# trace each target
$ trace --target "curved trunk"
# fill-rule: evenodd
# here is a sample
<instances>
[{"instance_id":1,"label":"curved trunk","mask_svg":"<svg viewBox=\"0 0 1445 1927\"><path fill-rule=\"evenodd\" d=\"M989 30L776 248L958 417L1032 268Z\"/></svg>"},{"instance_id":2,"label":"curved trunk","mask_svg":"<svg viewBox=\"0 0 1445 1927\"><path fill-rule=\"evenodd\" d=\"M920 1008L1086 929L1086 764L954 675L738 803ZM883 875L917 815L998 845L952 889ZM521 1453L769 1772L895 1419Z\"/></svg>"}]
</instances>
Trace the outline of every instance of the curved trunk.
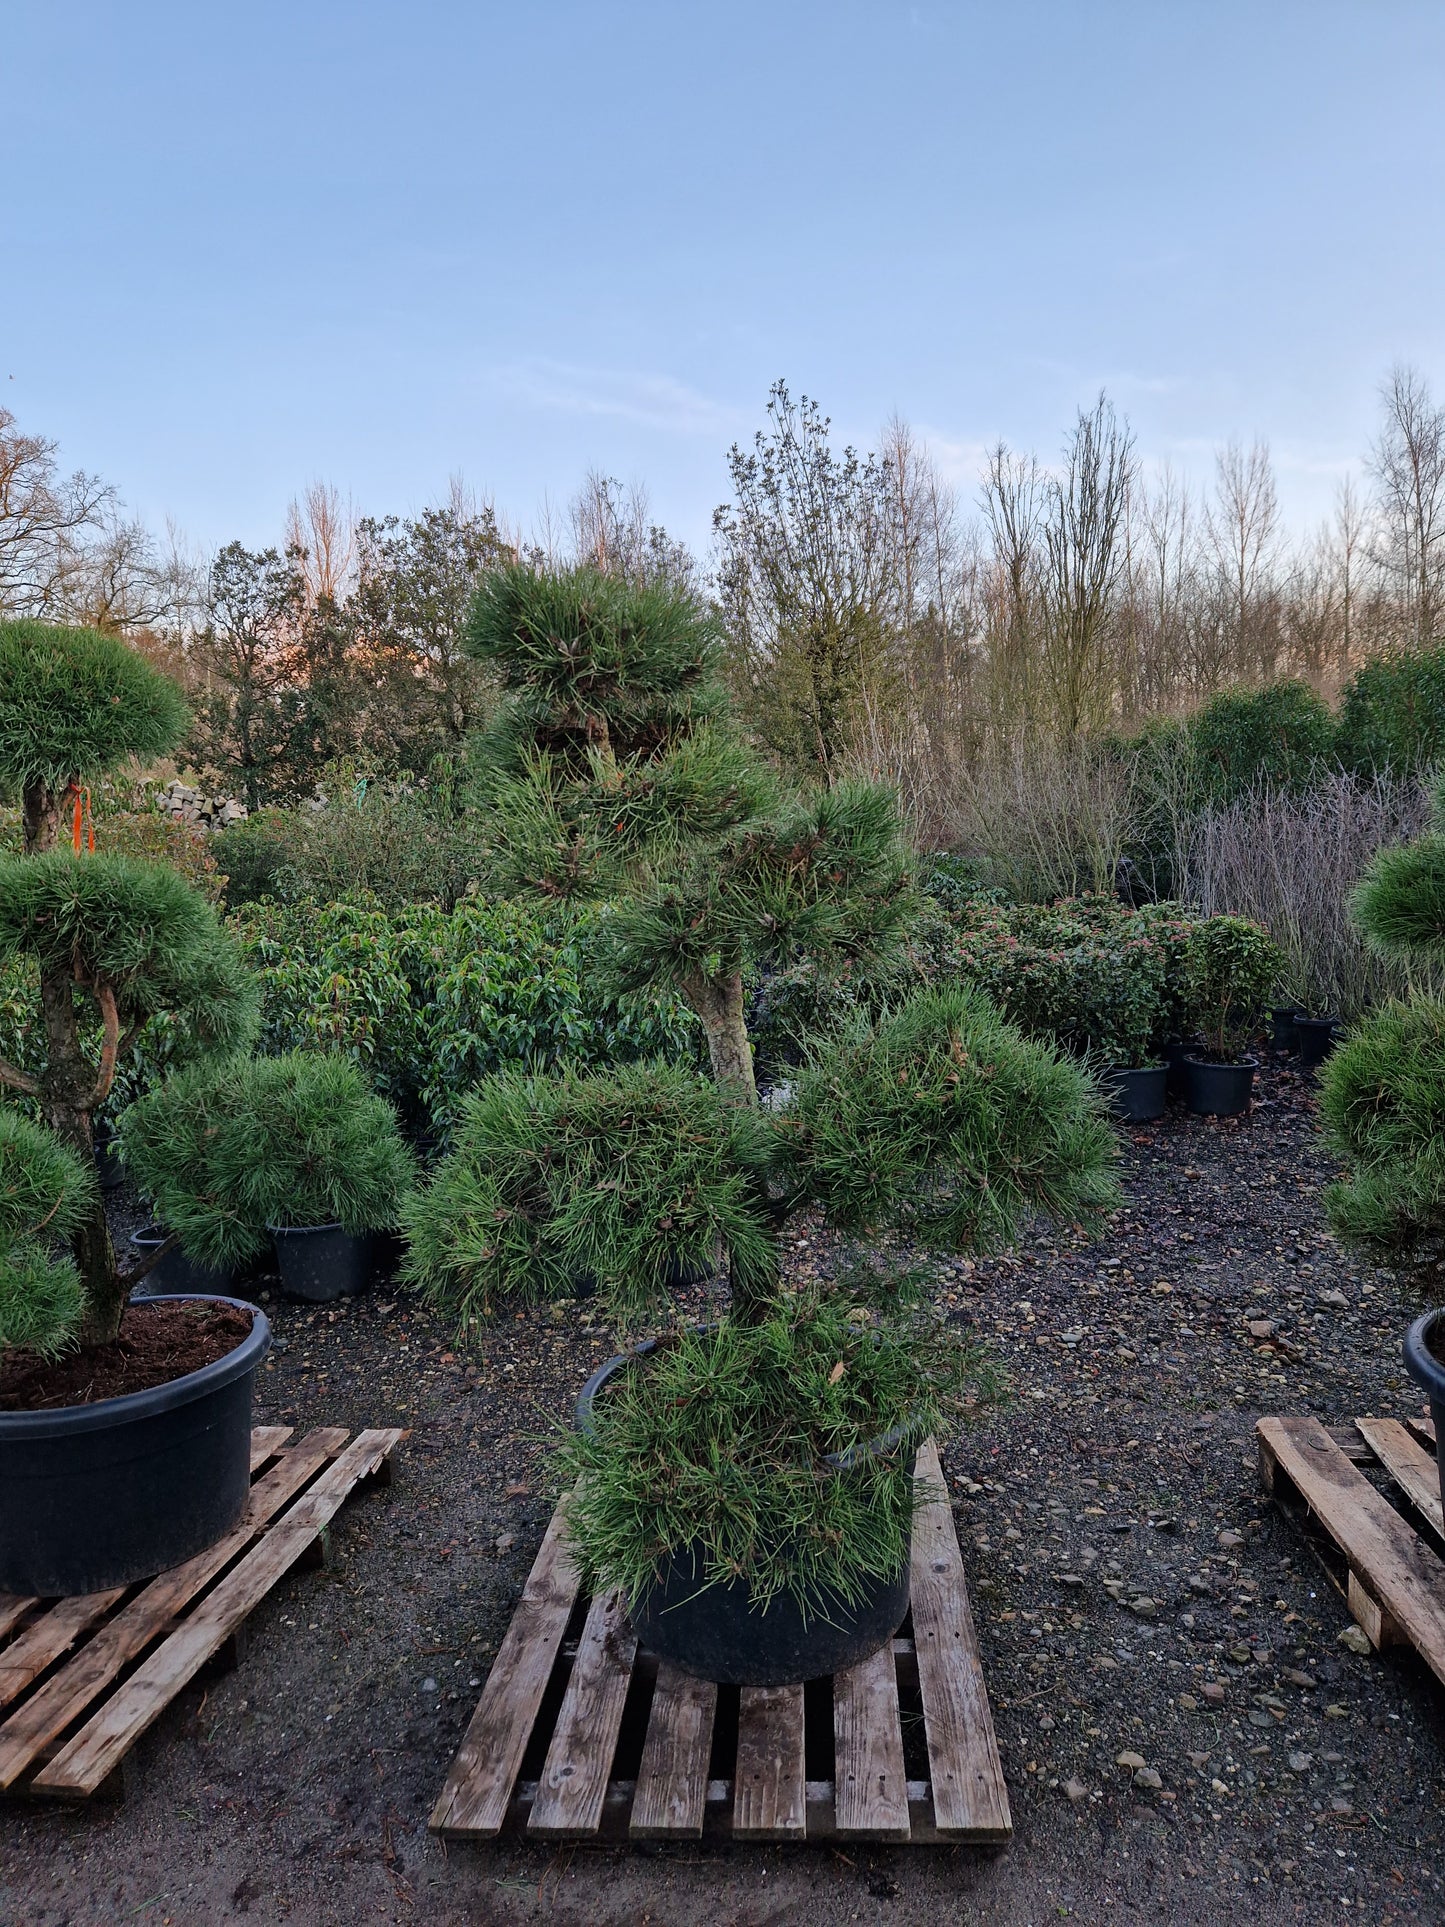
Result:
<instances>
[{"instance_id":1,"label":"curved trunk","mask_svg":"<svg viewBox=\"0 0 1445 1927\"><path fill-rule=\"evenodd\" d=\"M708 1043L713 1074L719 1085L727 1087L745 1102L756 1106L758 1101L751 1046L748 1040L744 1018L744 998L741 971L705 979L700 973L688 978L682 987L685 998L702 1020Z\"/></svg>"},{"instance_id":2,"label":"curved trunk","mask_svg":"<svg viewBox=\"0 0 1445 1927\"><path fill-rule=\"evenodd\" d=\"M35 778L25 784L22 799L23 847L25 855L42 854L56 846L59 839L60 815L60 796L41 779Z\"/></svg>"}]
</instances>

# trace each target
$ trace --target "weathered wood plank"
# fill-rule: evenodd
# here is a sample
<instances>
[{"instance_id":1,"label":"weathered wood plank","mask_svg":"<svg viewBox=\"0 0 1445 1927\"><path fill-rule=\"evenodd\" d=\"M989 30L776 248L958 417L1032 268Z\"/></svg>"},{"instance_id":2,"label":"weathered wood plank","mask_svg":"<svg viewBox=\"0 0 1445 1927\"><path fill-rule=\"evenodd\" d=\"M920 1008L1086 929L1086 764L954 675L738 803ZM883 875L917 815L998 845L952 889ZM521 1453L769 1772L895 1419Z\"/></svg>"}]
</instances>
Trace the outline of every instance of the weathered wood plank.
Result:
<instances>
[{"instance_id":1,"label":"weathered wood plank","mask_svg":"<svg viewBox=\"0 0 1445 1927\"><path fill-rule=\"evenodd\" d=\"M301 1498L200 1604L185 1622L176 1628L34 1779L35 1790L82 1797L94 1792L131 1746L292 1565L344 1502L354 1485L371 1474L405 1434L400 1428L362 1431Z\"/></svg>"},{"instance_id":2,"label":"weathered wood plank","mask_svg":"<svg viewBox=\"0 0 1445 1927\"><path fill-rule=\"evenodd\" d=\"M804 1741L804 1695L802 1685L742 1688L740 1695L736 1774L734 1783L733 1834L736 1838L783 1840L802 1837L806 1824Z\"/></svg>"},{"instance_id":3,"label":"weathered wood plank","mask_svg":"<svg viewBox=\"0 0 1445 1927\"><path fill-rule=\"evenodd\" d=\"M619 1589L593 1598L557 1719L528 1824L529 1835L540 1837L578 1837L596 1833L605 1798L637 1645Z\"/></svg>"},{"instance_id":4,"label":"weathered wood plank","mask_svg":"<svg viewBox=\"0 0 1445 1927\"><path fill-rule=\"evenodd\" d=\"M253 1426L251 1437L250 1470L253 1477L267 1461L283 1447L294 1431L293 1426Z\"/></svg>"},{"instance_id":5,"label":"weathered wood plank","mask_svg":"<svg viewBox=\"0 0 1445 1927\"><path fill-rule=\"evenodd\" d=\"M628 1831L635 1838L702 1836L712 1735L717 1701L717 1685L688 1675L666 1660L659 1664Z\"/></svg>"},{"instance_id":6,"label":"weathered wood plank","mask_svg":"<svg viewBox=\"0 0 1445 1927\"><path fill-rule=\"evenodd\" d=\"M297 1446L286 1452L253 1485L242 1522L214 1546L151 1581L97 1631L75 1655L0 1726L0 1788L9 1787L60 1733L80 1716L129 1661L169 1627L173 1618L225 1567L344 1444L348 1435L344 1428L322 1428L307 1435Z\"/></svg>"},{"instance_id":7,"label":"weathered wood plank","mask_svg":"<svg viewBox=\"0 0 1445 1927\"><path fill-rule=\"evenodd\" d=\"M1011 1813L981 1665L962 1562L936 1447L931 1439L918 1452L917 1475L927 1488L915 1510L912 1541L911 1591L914 1634L929 1756L936 1825L940 1834L967 1834L979 1840L1006 1840L1012 1833Z\"/></svg>"},{"instance_id":8,"label":"weathered wood plank","mask_svg":"<svg viewBox=\"0 0 1445 1927\"><path fill-rule=\"evenodd\" d=\"M5 1637L30 1611L41 1603L38 1599L22 1595L0 1594L0 1638Z\"/></svg>"},{"instance_id":9,"label":"weathered wood plank","mask_svg":"<svg viewBox=\"0 0 1445 1927\"><path fill-rule=\"evenodd\" d=\"M1445 1538L1445 1518L1442 1508L1437 1460L1420 1445L1403 1424L1393 1420L1364 1418L1355 1421L1360 1433L1409 1500L1439 1535Z\"/></svg>"},{"instance_id":10,"label":"weathered wood plank","mask_svg":"<svg viewBox=\"0 0 1445 1927\"><path fill-rule=\"evenodd\" d=\"M837 1833L907 1841L910 1827L895 1660L892 1643L833 1678Z\"/></svg>"},{"instance_id":11,"label":"weathered wood plank","mask_svg":"<svg viewBox=\"0 0 1445 1927\"><path fill-rule=\"evenodd\" d=\"M1401 1643L1401 1633L1395 1621L1376 1601L1354 1571L1350 1570L1347 1577L1347 1602L1350 1611L1376 1650Z\"/></svg>"},{"instance_id":12,"label":"weathered wood plank","mask_svg":"<svg viewBox=\"0 0 1445 1927\"><path fill-rule=\"evenodd\" d=\"M463 1741L430 1818L430 1828L445 1833L492 1836L500 1832L535 1719L578 1592L579 1577L565 1546L565 1498L554 1514Z\"/></svg>"},{"instance_id":13,"label":"weathered wood plank","mask_svg":"<svg viewBox=\"0 0 1445 1927\"><path fill-rule=\"evenodd\" d=\"M0 1707L12 1703L49 1665L66 1652L124 1596L126 1588L122 1587L60 1600L0 1652Z\"/></svg>"},{"instance_id":14,"label":"weathered wood plank","mask_svg":"<svg viewBox=\"0 0 1445 1927\"><path fill-rule=\"evenodd\" d=\"M1340 1452L1318 1421L1310 1418L1264 1418L1257 1423L1258 1436L1364 1582L1370 1597L1392 1620L1434 1672L1445 1682L1445 1563L1423 1543L1401 1515Z\"/></svg>"}]
</instances>

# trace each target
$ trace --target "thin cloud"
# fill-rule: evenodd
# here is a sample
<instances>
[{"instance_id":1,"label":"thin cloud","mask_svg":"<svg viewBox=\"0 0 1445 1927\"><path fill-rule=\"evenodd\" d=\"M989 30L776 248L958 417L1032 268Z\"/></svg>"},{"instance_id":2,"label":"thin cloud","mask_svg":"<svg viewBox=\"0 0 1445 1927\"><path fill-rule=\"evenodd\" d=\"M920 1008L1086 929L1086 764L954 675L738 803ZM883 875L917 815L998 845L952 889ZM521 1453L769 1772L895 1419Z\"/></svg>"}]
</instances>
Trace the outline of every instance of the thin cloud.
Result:
<instances>
[{"instance_id":1,"label":"thin cloud","mask_svg":"<svg viewBox=\"0 0 1445 1927\"><path fill-rule=\"evenodd\" d=\"M533 358L497 371L496 381L509 395L535 406L569 414L621 419L686 435L731 436L737 433L741 422L739 411L666 374L597 368Z\"/></svg>"}]
</instances>

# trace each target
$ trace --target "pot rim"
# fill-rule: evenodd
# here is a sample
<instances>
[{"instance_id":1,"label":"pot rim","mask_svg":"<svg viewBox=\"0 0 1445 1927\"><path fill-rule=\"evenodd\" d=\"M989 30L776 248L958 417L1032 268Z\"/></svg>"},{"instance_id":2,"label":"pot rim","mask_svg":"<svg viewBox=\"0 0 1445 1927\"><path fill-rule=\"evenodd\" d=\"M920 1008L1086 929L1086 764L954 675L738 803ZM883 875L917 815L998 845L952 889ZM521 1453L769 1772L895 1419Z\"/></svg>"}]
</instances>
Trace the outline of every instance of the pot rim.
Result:
<instances>
[{"instance_id":1,"label":"pot rim","mask_svg":"<svg viewBox=\"0 0 1445 1927\"><path fill-rule=\"evenodd\" d=\"M285 1226L269 1224L265 1228L272 1237L282 1236L307 1235L314 1233L331 1233L344 1231L344 1227L340 1220L327 1223ZM368 1233L346 1235L360 1236L369 1235Z\"/></svg>"},{"instance_id":2,"label":"pot rim","mask_svg":"<svg viewBox=\"0 0 1445 1927\"><path fill-rule=\"evenodd\" d=\"M142 1301L147 1305L177 1302L232 1305L252 1312L252 1331L224 1357L158 1386L96 1402L35 1411L0 1411L0 1441L8 1437L35 1439L109 1428L151 1418L206 1396L256 1369L271 1347L271 1326L264 1312L251 1302L224 1294L192 1293L160 1294Z\"/></svg>"},{"instance_id":3,"label":"pot rim","mask_svg":"<svg viewBox=\"0 0 1445 1927\"><path fill-rule=\"evenodd\" d=\"M1230 1060L1218 1060L1186 1053L1182 1060L1184 1064L1214 1070L1258 1070L1260 1060L1250 1052Z\"/></svg>"},{"instance_id":4,"label":"pot rim","mask_svg":"<svg viewBox=\"0 0 1445 1927\"><path fill-rule=\"evenodd\" d=\"M1155 1074L1168 1071L1169 1067L1167 1060L1160 1059L1139 1065L1107 1064L1104 1068L1107 1075L1113 1076Z\"/></svg>"},{"instance_id":5,"label":"pot rim","mask_svg":"<svg viewBox=\"0 0 1445 1927\"><path fill-rule=\"evenodd\" d=\"M592 1410L597 1396L608 1382L621 1368L656 1351L659 1342L655 1337L642 1340L628 1351L614 1355L594 1370L578 1393L574 1409L577 1429L587 1435L593 1433ZM905 1421L870 1440L862 1441L844 1451L824 1454L822 1463L833 1471L846 1472L874 1457L882 1456L907 1440L913 1428ZM704 1332L717 1327L705 1326L696 1328Z\"/></svg>"},{"instance_id":6,"label":"pot rim","mask_svg":"<svg viewBox=\"0 0 1445 1927\"><path fill-rule=\"evenodd\" d=\"M1405 1364L1411 1376L1422 1386L1433 1401L1445 1400L1445 1362L1428 1346L1427 1339L1432 1327L1439 1325L1445 1334L1445 1306L1429 1309L1413 1322L1406 1333L1403 1346Z\"/></svg>"}]
</instances>

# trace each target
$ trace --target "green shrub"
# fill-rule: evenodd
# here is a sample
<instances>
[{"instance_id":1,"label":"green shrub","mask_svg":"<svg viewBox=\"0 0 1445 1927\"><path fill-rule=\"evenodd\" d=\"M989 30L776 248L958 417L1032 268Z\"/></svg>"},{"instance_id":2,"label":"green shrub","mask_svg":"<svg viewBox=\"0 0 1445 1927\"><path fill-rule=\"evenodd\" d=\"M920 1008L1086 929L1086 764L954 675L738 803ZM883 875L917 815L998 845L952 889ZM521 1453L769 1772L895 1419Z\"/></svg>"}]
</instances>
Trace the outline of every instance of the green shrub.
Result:
<instances>
[{"instance_id":1,"label":"green shrub","mask_svg":"<svg viewBox=\"0 0 1445 1927\"><path fill-rule=\"evenodd\" d=\"M1416 653L1401 653L1364 662L1343 691L1338 734L1338 754L1345 767L1362 776L1389 770L1404 773L1420 770L1445 759L1445 646Z\"/></svg>"},{"instance_id":2,"label":"green shrub","mask_svg":"<svg viewBox=\"0 0 1445 1927\"><path fill-rule=\"evenodd\" d=\"M610 997L600 985L596 956L605 911L557 909L546 919L518 905L466 898L450 912L429 904L388 911L374 900L355 897L330 904L249 904L230 919L259 984L262 1006L261 1049L270 1055L293 1049L324 1049L350 1058L412 1127L445 1128L463 1096L484 1077L506 1067L614 1063L652 1056L690 1063L697 1054L696 1021L677 1000L652 996Z\"/></svg>"},{"instance_id":3,"label":"green shrub","mask_svg":"<svg viewBox=\"0 0 1445 1927\"><path fill-rule=\"evenodd\" d=\"M1282 680L1254 689L1224 691L1210 699L1187 723L1190 746L1201 789L1210 802L1227 803L1262 783L1284 790L1303 790L1336 754L1336 723L1328 706L1305 682Z\"/></svg>"},{"instance_id":4,"label":"green shrub","mask_svg":"<svg viewBox=\"0 0 1445 1927\"><path fill-rule=\"evenodd\" d=\"M857 1018L839 1036L815 1047L780 1125L784 1163L794 1186L849 1231L899 1225L926 1244L960 1250L997 1250L1016 1239L1035 1212L1069 1223L1096 1224L1119 1200L1114 1176L1115 1142L1087 1073L1042 1044L1025 1039L978 991L959 987L921 992L874 1027Z\"/></svg>"},{"instance_id":5,"label":"green shrub","mask_svg":"<svg viewBox=\"0 0 1445 1927\"><path fill-rule=\"evenodd\" d=\"M569 1538L588 1585L600 1591L617 1585L634 1598L660 1575L670 1555L698 1546L706 1585L724 1584L745 1573L755 1607L785 1593L816 1612L830 1592L854 1601L869 1580L906 1565L916 1494L912 1463L915 1442L937 1427L953 1432L994 1389L977 1352L947 1322L926 1320L875 1327L841 1305L804 1297L752 1327L729 1322L711 1331L671 1333L655 1353L613 1381L594 1407L594 1431L568 1433L558 1453L557 1471L576 1491L569 1509ZM894 1450L863 1458L847 1478L830 1472L826 1455L848 1453L898 1426L905 1414L905 1437Z\"/></svg>"},{"instance_id":6,"label":"green shrub","mask_svg":"<svg viewBox=\"0 0 1445 1927\"><path fill-rule=\"evenodd\" d=\"M1218 916L1205 919L1195 926L1189 944L1187 966L1187 1006L1193 1026L1202 1033L1211 1054L1225 1060L1242 1050L1279 977L1283 959L1277 945L1261 927L1241 917Z\"/></svg>"},{"instance_id":7,"label":"green shrub","mask_svg":"<svg viewBox=\"0 0 1445 1927\"><path fill-rule=\"evenodd\" d=\"M80 1324L86 1301L74 1260L56 1249L83 1226L96 1201L96 1172L49 1130L7 1106L0 1106L0 1350L25 1348L52 1357L70 1341Z\"/></svg>"},{"instance_id":8,"label":"green shrub","mask_svg":"<svg viewBox=\"0 0 1445 1927\"><path fill-rule=\"evenodd\" d=\"M1328 1060L1321 1073L1321 1110L1328 1144L1337 1157L1352 1167L1350 1177L1327 1188L1325 1205L1337 1235L1378 1259L1417 1271L1437 1270L1445 1256L1445 1002L1424 997L1390 1004L1364 1019Z\"/></svg>"},{"instance_id":9,"label":"green shrub","mask_svg":"<svg viewBox=\"0 0 1445 1927\"><path fill-rule=\"evenodd\" d=\"M595 1282L611 1315L627 1319L656 1309L679 1268L714 1269L720 1243L730 1255L735 1290L770 1283L776 1264L773 1236L766 1221L765 1184L772 1130L758 1110L737 1103L691 1070L644 1064L588 1075L566 1070L547 1078L511 1073L490 1078L463 1104L452 1150L404 1212L410 1247L402 1270L461 1324L490 1316L499 1302L566 1295Z\"/></svg>"},{"instance_id":10,"label":"green shrub","mask_svg":"<svg viewBox=\"0 0 1445 1927\"><path fill-rule=\"evenodd\" d=\"M134 1180L191 1258L222 1269L259 1257L268 1248L268 1228L339 1223L350 1233L394 1226L411 1181L412 1165L390 1108L370 1092L355 1066L336 1056L297 1052L274 1058L236 1058L183 1070L122 1114L120 1132L125 1159Z\"/></svg>"},{"instance_id":11,"label":"green shrub","mask_svg":"<svg viewBox=\"0 0 1445 1927\"><path fill-rule=\"evenodd\" d=\"M1352 895L1353 916L1370 943L1387 957L1436 963L1445 955L1445 834L1435 830L1408 844L1378 851Z\"/></svg>"}]
</instances>

